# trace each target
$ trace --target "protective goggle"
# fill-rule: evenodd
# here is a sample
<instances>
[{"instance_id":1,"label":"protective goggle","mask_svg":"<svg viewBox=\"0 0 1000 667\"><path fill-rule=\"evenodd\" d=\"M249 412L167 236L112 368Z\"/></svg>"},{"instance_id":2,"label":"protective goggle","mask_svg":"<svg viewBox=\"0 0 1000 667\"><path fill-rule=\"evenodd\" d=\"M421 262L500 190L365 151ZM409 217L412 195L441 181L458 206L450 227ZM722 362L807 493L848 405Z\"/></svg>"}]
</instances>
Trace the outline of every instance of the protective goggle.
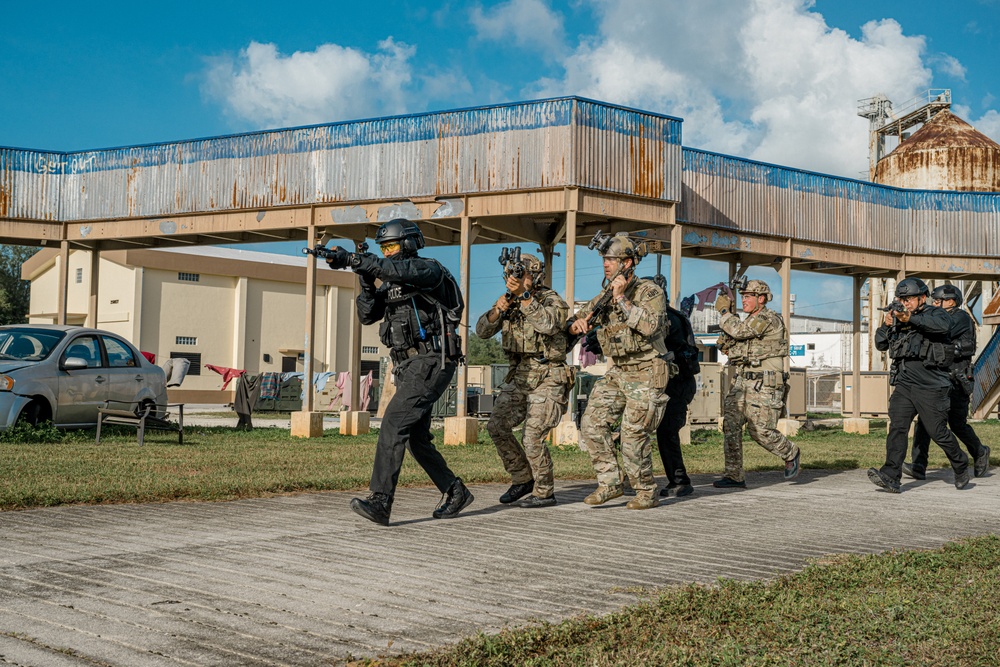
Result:
<instances>
[{"instance_id":1,"label":"protective goggle","mask_svg":"<svg viewBox=\"0 0 1000 667\"><path fill-rule=\"evenodd\" d=\"M383 255L389 255L397 253L400 249L401 246L399 242L390 242L379 245L380 249Z\"/></svg>"}]
</instances>

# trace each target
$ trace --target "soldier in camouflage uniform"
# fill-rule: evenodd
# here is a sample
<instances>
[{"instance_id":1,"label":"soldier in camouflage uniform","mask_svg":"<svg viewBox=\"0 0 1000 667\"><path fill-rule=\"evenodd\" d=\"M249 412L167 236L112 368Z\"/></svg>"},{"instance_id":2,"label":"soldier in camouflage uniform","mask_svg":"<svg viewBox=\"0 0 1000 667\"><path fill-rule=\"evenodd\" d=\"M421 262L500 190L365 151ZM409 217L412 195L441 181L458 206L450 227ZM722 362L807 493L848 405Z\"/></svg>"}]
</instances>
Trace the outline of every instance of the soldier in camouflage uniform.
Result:
<instances>
[{"instance_id":1,"label":"soldier in camouflage uniform","mask_svg":"<svg viewBox=\"0 0 1000 667\"><path fill-rule=\"evenodd\" d=\"M725 462L724 476L712 484L719 488L745 488L742 442L744 423L751 437L759 444L785 461L784 479L793 480L799 473L799 448L776 429L777 422L782 412L787 391L787 376L784 370L784 360L789 354L789 342L781 315L765 307L772 297L769 287L764 281L751 280L741 293L743 310L750 315L744 320L731 311L733 304L728 296L720 295L714 307L723 315L720 321L722 332L717 343L719 350L728 356L728 364L736 369L733 383L724 401L723 419Z\"/></svg>"},{"instance_id":2,"label":"soldier in camouflage uniform","mask_svg":"<svg viewBox=\"0 0 1000 667\"><path fill-rule=\"evenodd\" d=\"M567 407L569 393L576 376L566 364L567 336L564 328L569 312L567 304L556 292L542 284L544 264L531 254L520 255L524 275L518 279L509 263L506 272L508 293L500 297L492 309L481 315L476 326L476 333L480 338L487 339L502 331L501 343L510 363L510 370L495 402L487 427L507 472L512 476L512 485L500 498L501 503L533 508L555 505L552 459L544 440L561 419ZM514 429L524 421L522 446L514 435Z\"/></svg>"},{"instance_id":3,"label":"soldier in camouflage uniform","mask_svg":"<svg viewBox=\"0 0 1000 667\"><path fill-rule=\"evenodd\" d=\"M603 378L598 381L591 392L581 424L581 439L590 454L597 476L598 488L584 500L589 505L599 505L623 495L623 479L615 454L613 429L620 418L621 463L637 496L626 504L628 509L647 509L657 506L657 486L653 475L650 435L661 421L668 400L665 391L670 372L669 364L662 357L667 351L664 338L667 326L665 294L653 281L635 278L634 268L645 253L645 246L623 235L606 238L599 249L604 259L605 280L611 281L605 291L586 305L571 323L570 332L579 335L597 327L596 334L604 354L614 362ZM601 307L602 298L610 289L612 300L606 307Z\"/></svg>"}]
</instances>

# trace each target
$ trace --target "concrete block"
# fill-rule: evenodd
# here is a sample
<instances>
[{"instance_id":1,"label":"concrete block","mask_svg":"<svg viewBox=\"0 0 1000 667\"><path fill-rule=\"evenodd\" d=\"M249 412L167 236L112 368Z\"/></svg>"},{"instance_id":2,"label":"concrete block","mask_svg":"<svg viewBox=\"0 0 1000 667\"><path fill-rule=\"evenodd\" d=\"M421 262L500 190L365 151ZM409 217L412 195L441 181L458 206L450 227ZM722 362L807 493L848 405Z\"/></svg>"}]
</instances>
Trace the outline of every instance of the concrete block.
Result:
<instances>
[{"instance_id":1,"label":"concrete block","mask_svg":"<svg viewBox=\"0 0 1000 667\"><path fill-rule=\"evenodd\" d=\"M320 412L299 411L291 413L291 436L296 437L303 437L307 438L322 437L323 433L323 414Z\"/></svg>"},{"instance_id":2,"label":"concrete block","mask_svg":"<svg viewBox=\"0 0 1000 667\"><path fill-rule=\"evenodd\" d=\"M843 429L845 433L869 434L870 420L866 418L855 418L845 418L843 421Z\"/></svg>"},{"instance_id":3,"label":"concrete block","mask_svg":"<svg viewBox=\"0 0 1000 667\"><path fill-rule=\"evenodd\" d=\"M370 414L366 411L340 411L340 434L350 436L366 434L370 432Z\"/></svg>"},{"instance_id":4,"label":"concrete block","mask_svg":"<svg viewBox=\"0 0 1000 667\"><path fill-rule=\"evenodd\" d=\"M473 417L449 417L444 420L444 445L462 445L476 443L478 439L479 424L477 418Z\"/></svg>"},{"instance_id":5,"label":"concrete block","mask_svg":"<svg viewBox=\"0 0 1000 667\"><path fill-rule=\"evenodd\" d=\"M798 420L790 419L779 419L777 425L777 430L787 437L790 438L795 436L799 433L800 423Z\"/></svg>"},{"instance_id":6,"label":"concrete block","mask_svg":"<svg viewBox=\"0 0 1000 667\"><path fill-rule=\"evenodd\" d=\"M576 445L580 444L579 432L574 421L560 421L556 426L551 433L552 441L553 445L557 446Z\"/></svg>"},{"instance_id":7,"label":"concrete block","mask_svg":"<svg viewBox=\"0 0 1000 667\"><path fill-rule=\"evenodd\" d=\"M691 445L691 427L688 423L684 425L679 432L680 445Z\"/></svg>"}]
</instances>

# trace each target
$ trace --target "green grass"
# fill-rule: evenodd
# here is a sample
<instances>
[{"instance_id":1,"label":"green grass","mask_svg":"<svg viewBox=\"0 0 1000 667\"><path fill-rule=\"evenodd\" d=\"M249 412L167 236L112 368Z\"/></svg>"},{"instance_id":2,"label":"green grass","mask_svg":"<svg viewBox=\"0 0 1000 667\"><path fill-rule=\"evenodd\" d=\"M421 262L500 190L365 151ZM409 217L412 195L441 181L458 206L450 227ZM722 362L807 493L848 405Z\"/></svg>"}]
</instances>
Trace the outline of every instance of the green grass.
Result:
<instances>
[{"instance_id":1,"label":"green grass","mask_svg":"<svg viewBox=\"0 0 1000 667\"><path fill-rule=\"evenodd\" d=\"M145 447L137 447L134 430L110 430L96 446L92 430L62 433L49 429L40 432L40 442L32 442L24 432L8 431L0 437L0 510L78 503L152 502L183 500L224 500L291 492L363 489L368 485L377 435L345 437L330 429L323 438L309 439L292 438L287 429L259 428L245 432L226 427L188 427L183 445L178 445L174 434L155 432L147 434ZM805 468L848 469L882 465L884 454L884 422L868 436L846 434L836 428L799 434L795 439L802 450ZM484 428L477 444L441 448L450 465L467 483L509 481ZM721 432L696 430L691 444L683 449L689 473L721 473L723 460ZM557 479L594 479L588 455L574 447L552 449ZM746 438L745 463L748 472L781 469L782 462ZM426 476L408 455L399 480L402 486L430 484ZM975 425L985 443L998 440L1000 423L993 421ZM931 466L944 466L947 462L939 448L932 447ZM652 456L657 474L663 474L658 456Z\"/></svg>"},{"instance_id":2,"label":"green grass","mask_svg":"<svg viewBox=\"0 0 1000 667\"><path fill-rule=\"evenodd\" d=\"M544 623L506 630L494 635L479 634L443 651L363 663L384 665L479 666L531 665L536 666L690 665L751 666L874 665L995 666L1000 660L1000 536L992 535L949 544L938 550L844 556L808 565L804 571L762 583L721 580L714 587L694 584L655 592L639 603L611 615L580 617L556 624Z\"/></svg>"}]
</instances>

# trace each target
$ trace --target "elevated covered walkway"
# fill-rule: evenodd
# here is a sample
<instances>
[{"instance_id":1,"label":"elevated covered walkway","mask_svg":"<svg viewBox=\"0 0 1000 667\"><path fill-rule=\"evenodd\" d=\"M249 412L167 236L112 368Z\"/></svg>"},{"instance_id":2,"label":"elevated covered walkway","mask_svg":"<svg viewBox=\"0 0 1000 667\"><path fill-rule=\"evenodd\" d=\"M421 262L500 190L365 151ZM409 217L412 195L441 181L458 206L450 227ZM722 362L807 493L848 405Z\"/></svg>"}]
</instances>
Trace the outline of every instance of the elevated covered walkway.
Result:
<instances>
[{"instance_id":1,"label":"elevated covered walkway","mask_svg":"<svg viewBox=\"0 0 1000 667\"><path fill-rule=\"evenodd\" d=\"M563 296L575 300L575 248L598 230L643 231L671 256L670 292L675 303L680 292L683 257L725 260L732 266L769 265L780 273L786 315L792 268L854 277L855 360L860 359L860 292L867 278L914 276L985 281L991 289L1000 272L1000 194L912 191L783 167L682 147L680 119L574 97L280 130L162 144L69 153L0 149L0 242L59 246L65 258L72 247L100 252L108 249L287 240L311 243L328 236L357 240L372 236L377 225L396 216L419 221L430 243L461 246L461 286L468 295L471 243L537 243L548 258L557 244L566 243L567 278ZM305 337L307 363L311 363L312 313L306 313ZM64 317L66 275L62 275L60 309ZM96 321L97 297L92 293L89 320ZM307 291L315 289L314 270L306 274Z\"/></svg>"}]
</instances>

